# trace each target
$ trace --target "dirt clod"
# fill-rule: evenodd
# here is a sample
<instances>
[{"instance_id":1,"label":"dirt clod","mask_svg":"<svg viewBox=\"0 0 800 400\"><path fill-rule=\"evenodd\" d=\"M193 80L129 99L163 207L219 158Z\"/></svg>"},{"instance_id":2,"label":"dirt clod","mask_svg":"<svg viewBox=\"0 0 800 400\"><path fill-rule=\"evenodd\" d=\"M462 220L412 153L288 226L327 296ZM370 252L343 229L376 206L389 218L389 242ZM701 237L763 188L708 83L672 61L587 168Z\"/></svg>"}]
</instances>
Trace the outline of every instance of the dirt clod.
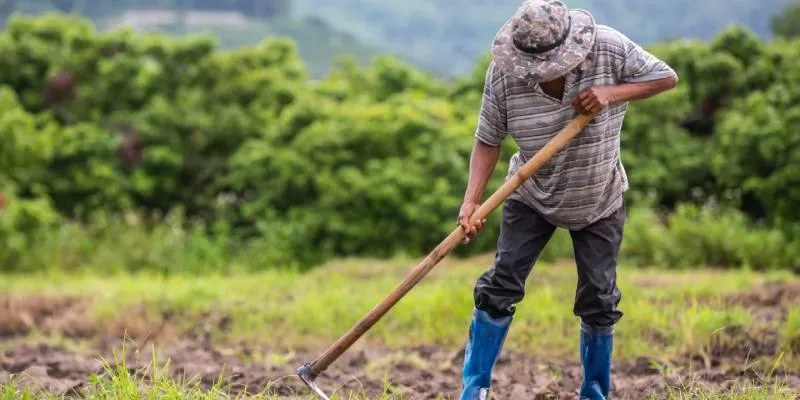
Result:
<instances>
[{"instance_id":1,"label":"dirt clod","mask_svg":"<svg viewBox=\"0 0 800 400\"><path fill-rule=\"evenodd\" d=\"M731 305L739 305L750 308L781 308L787 306L800 306L800 283L794 282L772 282L743 293L738 293L727 297L727 303Z\"/></svg>"},{"instance_id":2,"label":"dirt clod","mask_svg":"<svg viewBox=\"0 0 800 400\"><path fill-rule=\"evenodd\" d=\"M7 337L27 334L33 331L41 331L45 333L59 332L67 337L78 338L85 338L93 336L95 332L92 322L87 319L85 311L88 303L80 298L73 297L49 295L19 296L6 295L0 298L0 336Z\"/></svg>"}]
</instances>

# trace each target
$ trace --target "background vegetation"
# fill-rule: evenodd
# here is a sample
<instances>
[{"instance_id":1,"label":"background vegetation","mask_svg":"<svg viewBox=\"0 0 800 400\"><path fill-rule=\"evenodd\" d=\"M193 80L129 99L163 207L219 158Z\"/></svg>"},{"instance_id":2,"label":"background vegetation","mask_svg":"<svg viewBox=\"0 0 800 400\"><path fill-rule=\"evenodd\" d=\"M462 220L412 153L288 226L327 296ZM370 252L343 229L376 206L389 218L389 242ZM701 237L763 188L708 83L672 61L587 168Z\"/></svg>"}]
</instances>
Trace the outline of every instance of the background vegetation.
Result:
<instances>
[{"instance_id":1,"label":"background vegetation","mask_svg":"<svg viewBox=\"0 0 800 400\"><path fill-rule=\"evenodd\" d=\"M219 52L215 40L202 36L174 37L120 30L98 33L88 20L50 16L12 19L0 37L0 141L0 175L3 197L0 218L0 268L7 271L32 271L56 264L79 270L91 259L121 249L140 249L103 264L110 270L149 268L167 272L183 268L220 268L236 257L258 257L263 266L312 266L331 257L419 255L430 250L453 228L467 178L467 166L487 58L483 56L471 73L446 83L397 58L381 55L367 69L345 61L322 80L313 80L291 39L269 38L255 46ZM624 253L630 262L684 266L704 264L796 269L800 267L800 169L798 96L800 75L797 40L782 38L767 42L745 28L730 26L709 41L675 40L651 46L651 50L677 69L682 84L670 93L633 105L623 127L623 158L633 186L627 197L632 210ZM461 255L493 250L499 212L494 214L492 223L476 242L457 251ZM514 144L508 141L488 193L501 184ZM548 251L551 258L572 255L563 231ZM173 263L170 255L189 248L198 262Z\"/></svg>"}]
</instances>

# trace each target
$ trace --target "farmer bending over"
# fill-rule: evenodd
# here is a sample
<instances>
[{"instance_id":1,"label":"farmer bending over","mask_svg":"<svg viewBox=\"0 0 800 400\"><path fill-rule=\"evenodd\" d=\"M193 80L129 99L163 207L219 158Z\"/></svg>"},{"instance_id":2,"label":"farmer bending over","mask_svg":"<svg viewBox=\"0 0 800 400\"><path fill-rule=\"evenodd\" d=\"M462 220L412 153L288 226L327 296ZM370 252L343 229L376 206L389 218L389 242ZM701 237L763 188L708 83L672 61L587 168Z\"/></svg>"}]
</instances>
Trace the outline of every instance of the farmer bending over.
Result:
<instances>
[{"instance_id":1,"label":"farmer bending over","mask_svg":"<svg viewBox=\"0 0 800 400\"><path fill-rule=\"evenodd\" d=\"M557 227L568 229L571 235L578 275L573 313L580 318L580 356L584 373L580 399L606 399L609 391L613 331L622 314L618 307L622 295L616 284L616 268L626 214L623 196L629 185L620 158L620 132L628 102L647 98L674 88L679 81L673 69L613 28L596 24L592 14L582 10L569 10L561 0L527 0L498 32L492 46L493 59L486 73L482 104L470 166L468 185L458 219L467 234L466 243L474 238L486 221L469 226L469 218L479 207L483 192L498 160L501 142L509 135L520 148L510 161L509 176L541 149L578 112L600 112L583 131L504 202L496 255L492 266L478 278L474 291L474 310L465 351L462 399L484 399L491 382L491 374L515 312L515 305L523 299L526 280L538 256Z\"/></svg>"}]
</instances>

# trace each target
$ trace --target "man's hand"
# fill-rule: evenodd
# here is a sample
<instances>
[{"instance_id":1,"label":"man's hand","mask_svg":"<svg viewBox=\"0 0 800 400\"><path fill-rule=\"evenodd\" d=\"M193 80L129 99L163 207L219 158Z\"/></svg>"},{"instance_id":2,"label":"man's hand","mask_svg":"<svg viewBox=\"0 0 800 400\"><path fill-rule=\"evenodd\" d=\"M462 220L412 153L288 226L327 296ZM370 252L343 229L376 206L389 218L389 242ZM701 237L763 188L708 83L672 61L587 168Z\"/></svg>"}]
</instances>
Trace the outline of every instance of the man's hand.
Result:
<instances>
[{"instance_id":1,"label":"man's hand","mask_svg":"<svg viewBox=\"0 0 800 400\"><path fill-rule=\"evenodd\" d=\"M572 106L582 113L598 113L604 108L616 102L616 98L615 87L611 86L595 86L587 89L580 93L572 102Z\"/></svg>"},{"instance_id":2,"label":"man's hand","mask_svg":"<svg viewBox=\"0 0 800 400\"><path fill-rule=\"evenodd\" d=\"M463 203L458 216L458 223L466 233L466 237L462 243L468 244L472 240L482 228L486 221L486 218L480 221L476 221L475 225L469 227L469 221L473 214L477 211L481 204L470 202Z\"/></svg>"},{"instance_id":3,"label":"man's hand","mask_svg":"<svg viewBox=\"0 0 800 400\"><path fill-rule=\"evenodd\" d=\"M604 85L591 87L583 91L572 101L572 106L581 112L585 112L594 113L602 111L605 107L618 103L646 99L673 88L678 84L678 77L674 75L669 77L650 81L631 83L623 83L616 85Z\"/></svg>"}]
</instances>

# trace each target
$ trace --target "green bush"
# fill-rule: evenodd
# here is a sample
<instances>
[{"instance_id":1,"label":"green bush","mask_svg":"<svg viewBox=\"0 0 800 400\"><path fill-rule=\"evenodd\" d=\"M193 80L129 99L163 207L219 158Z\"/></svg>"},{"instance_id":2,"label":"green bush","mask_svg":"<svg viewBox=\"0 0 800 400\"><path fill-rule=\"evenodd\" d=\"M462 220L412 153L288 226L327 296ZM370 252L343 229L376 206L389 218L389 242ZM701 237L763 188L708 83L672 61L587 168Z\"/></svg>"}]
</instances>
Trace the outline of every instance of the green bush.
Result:
<instances>
[{"instance_id":1,"label":"green bush","mask_svg":"<svg viewBox=\"0 0 800 400\"><path fill-rule=\"evenodd\" d=\"M18 197L13 183L0 181L0 196L2 196L2 206L0 210L0 265L7 269L12 268L23 259L29 256L31 251L35 250L38 245L39 234L56 228L60 220L47 198L22 198Z\"/></svg>"},{"instance_id":2,"label":"green bush","mask_svg":"<svg viewBox=\"0 0 800 400\"><path fill-rule=\"evenodd\" d=\"M662 217L645 207L638 207L631 210L620 255L625 261L642 265L656 265L680 268L691 268L701 265L727 268L740 267L762 270L788 268L800 271L800 241L796 239L792 242L783 231L754 224L740 211L723 207L700 206L682 203L670 216Z\"/></svg>"},{"instance_id":3,"label":"green bush","mask_svg":"<svg viewBox=\"0 0 800 400\"><path fill-rule=\"evenodd\" d=\"M251 240L243 240L232 234L231 226L223 222L207 227L200 221L188 219L179 209L167 215L146 215L129 212L121 215L95 214L85 223L71 221L60 223L47 202L12 199L10 206L0 217L1 248L0 271L23 273L52 269L56 271L77 272L90 271L97 274L144 271L166 274L202 274L208 272L237 272L258 270L266 268L303 268L311 263L322 261L317 249L308 247L308 237L318 232L308 230L314 223L264 223L261 235ZM659 266L683 269L704 266L727 268L749 268L757 270L790 269L800 272L800 241L790 241L781 231L751 225L743 214L734 210L704 208L686 205L668 217L659 216L650 208L642 206L630 208L620 258L620 263L644 266ZM544 263L573 258L573 249L568 230L558 229L539 259ZM477 237L490 243L496 241L496 232L489 228Z\"/></svg>"},{"instance_id":4,"label":"green bush","mask_svg":"<svg viewBox=\"0 0 800 400\"><path fill-rule=\"evenodd\" d=\"M713 160L713 170L723 188L740 193L741 198L751 201L743 205L752 215L782 224L795 224L800 218L800 211L797 206L800 201L800 137L796 134L800 128L800 110L796 105L800 96L793 94L785 87L775 85L765 92L756 92L738 101L725 115L720 125L718 136L718 151Z\"/></svg>"},{"instance_id":5,"label":"green bush","mask_svg":"<svg viewBox=\"0 0 800 400\"><path fill-rule=\"evenodd\" d=\"M26 273L48 270L64 272L90 272L96 274L112 274L144 271L165 274L202 274L208 272L242 272L272 268L293 268L301 266L286 246L267 237L251 241L242 241L232 235L229 226L222 222L206 227L202 222L189 220L178 210L163 216L138 214L131 212L119 215L95 213L85 222L69 221L44 225L51 219L39 220L37 226L23 226L25 222L35 221L32 216L52 218L53 214L47 214L44 204L27 204L26 215L17 210L22 206L16 206L9 215L18 215L16 229L24 229L27 234L11 235L0 247L4 250L0 271ZM0 233L5 233L6 216L0 216Z\"/></svg>"},{"instance_id":6,"label":"green bush","mask_svg":"<svg viewBox=\"0 0 800 400\"><path fill-rule=\"evenodd\" d=\"M650 204L643 203L629 208L620 255L620 262L645 267L654 266L684 269L705 266L724 268L748 268L756 270L789 269L800 272L800 240L791 238L781 230L754 224L739 210L723 207L699 206L692 204L681 204L670 214L658 213ZM558 229L540 257L541 261L551 262L574 257L569 231Z\"/></svg>"},{"instance_id":7,"label":"green bush","mask_svg":"<svg viewBox=\"0 0 800 400\"><path fill-rule=\"evenodd\" d=\"M135 36L129 30L97 34L85 21L48 16L36 19L14 19L0 37L0 104L5 112L0 117L0 176L14 205L3 211L3 269L19 271L56 264L71 270L102 256L108 270L150 268L165 271L223 268L240 254L258 254L259 265L307 267L337 256L423 255L456 228L456 218L464 192L487 58L480 59L472 74L451 82L440 82L411 65L387 56L377 58L368 69L345 62L323 80L311 81L291 41L269 37L259 45L223 53L207 37L172 38L156 35ZM635 262L685 267L699 264L742 265L758 268L797 266L800 214L793 205L799 200L800 158L796 136L799 64L795 42L764 43L740 28L730 28L708 44L675 40L652 49L681 75L681 86L667 94L631 105L622 136L622 158L632 186L627 195L631 213L623 254ZM458 256L494 250L500 213L498 209L477 241L456 251ZM517 147L508 139L485 196L504 183L508 160ZM572 255L567 236L560 232L542 258L549 259ZM139 226L126 225L124 215L173 215L181 218ZM149 248L116 261L109 260L116 239L126 248ZM34 260L64 246L74 261ZM664 210L666 223L653 222L653 210ZM24 263L19 254L48 248ZM701 125L686 123L688 117L700 119ZM68 223L53 231L52 224Z\"/></svg>"}]
</instances>

